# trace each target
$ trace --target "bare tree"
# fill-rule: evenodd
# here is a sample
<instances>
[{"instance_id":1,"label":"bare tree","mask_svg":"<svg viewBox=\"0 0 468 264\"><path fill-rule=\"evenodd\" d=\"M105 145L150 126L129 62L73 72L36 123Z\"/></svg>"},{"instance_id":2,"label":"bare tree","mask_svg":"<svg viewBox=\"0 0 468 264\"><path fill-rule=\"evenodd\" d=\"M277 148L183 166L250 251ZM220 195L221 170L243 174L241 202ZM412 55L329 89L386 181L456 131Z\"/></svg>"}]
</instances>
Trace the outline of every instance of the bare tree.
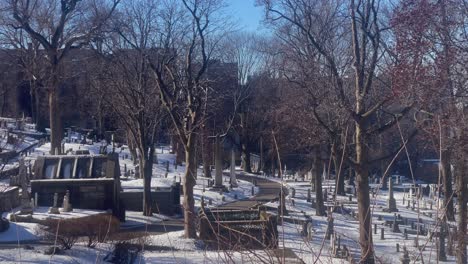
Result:
<instances>
[{"instance_id":1,"label":"bare tree","mask_svg":"<svg viewBox=\"0 0 468 264\"><path fill-rule=\"evenodd\" d=\"M267 18L278 28L286 28L296 32L307 43L306 47L314 52L323 66L327 70L333 85L330 91L334 93L340 106L352 121L354 130L353 151L346 155L347 162L352 165L356 173L358 200L358 212L360 228L361 263L375 263L371 226L371 219L369 189L369 165L378 158L369 155L369 144L374 136L386 131L390 128L409 111L410 105L397 112L388 110L382 126L377 126L370 120L390 102L392 97L387 86L387 95L377 97L374 89L378 63L382 56L383 49L381 45L383 27L380 20L380 1L352 0L348 3L340 1L302 1L281 0L277 1L261 1L267 10ZM337 47L343 47L347 48L348 53L344 55L352 60L352 69L341 70L343 55L335 52ZM304 54L303 60L312 58Z\"/></svg>"},{"instance_id":2,"label":"bare tree","mask_svg":"<svg viewBox=\"0 0 468 264\"><path fill-rule=\"evenodd\" d=\"M58 102L60 77L63 73L61 63L68 54L72 48L80 47L88 43L91 39L101 28L112 14L120 0L113 0L109 2L96 1L92 0L84 1L77 0L45 1L13 0L8 0L3 3L2 10L6 10L5 15L8 17L11 27L24 30L29 35L31 39L39 42L46 54L47 68L47 82L49 109L49 118L51 133L51 153L62 150L60 146L63 135L61 124L59 101Z\"/></svg>"},{"instance_id":3,"label":"bare tree","mask_svg":"<svg viewBox=\"0 0 468 264\"><path fill-rule=\"evenodd\" d=\"M183 183L184 197L183 201L184 213L185 237L196 238L196 216L194 206L193 188L196 182L195 148L199 130L204 121L203 108L210 82L204 78L211 60L213 51L219 42L219 32L224 30L216 15L223 6L223 1L217 0L182 0L182 6L171 2L161 14L161 23L160 28L162 33L160 38L161 50L157 61L149 63L156 80L156 87L163 106L168 111L168 115L184 148L186 169Z\"/></svg>"}]
</instances>

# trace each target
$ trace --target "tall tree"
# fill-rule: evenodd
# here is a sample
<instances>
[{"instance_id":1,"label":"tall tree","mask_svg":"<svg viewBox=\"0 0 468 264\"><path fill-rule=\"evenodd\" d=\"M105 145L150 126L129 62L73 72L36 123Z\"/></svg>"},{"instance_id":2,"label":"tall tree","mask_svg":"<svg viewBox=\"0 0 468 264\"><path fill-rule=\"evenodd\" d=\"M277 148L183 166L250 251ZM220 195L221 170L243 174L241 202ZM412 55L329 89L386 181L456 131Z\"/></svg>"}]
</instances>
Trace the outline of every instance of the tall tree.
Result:
<instances>
[{"instance_id":1,"label":"tall tree","mask_svg":"<svg viewBox=\"0 0 468 264\"><path fill-rule=\"evenodd\" d=\"M185 237L196 238L196 214L194 208L194 202L193 189L196 182L196 176L195 149L197 137L204 120L202 111L210 84L205 77L211 60L214 49L217 45L222 34L217 34L224 30L225 24L217 16L223 6L223 0L184 0L180 1L170 1L170 5L161 14L160 37L161 50L157 62L149 63L156 80L156 87L163 106L164 106L185 152L185 162L186 168L183 183L184 197L183 201L184 215Z\"/></svg>"},{"instance_id":2,"label":"tall tree","mask_svg":"<svg viewBox=\"0 0 468 264\"><path fill-rule=\"evenodd\" d=\"M268 18L282 36L280 29L288 29L298 33L302 40L307 43L306 48L313 50L330 77L332 85L330 91L334 93L339 104L353 123L353 149L346 156L347 161L354 169L356 173L358 200L358 212L360 228L359 243L361 247L361 256L360 263L375 263L371 226L371 218L369 188L369 165L380 157L370 156L370 144L376 135L383 133L395 125L410 108L405 106L402 111L392 111L388 108L382 126L376 125L372 120L378 111L384 111L394 97L389 86L383 86L378 91L374 82L378 74L377 67L384 51L381 44L382 38L382 26L380 6L381 2L370 0L332 1L315 0L311 1L295 1L289 0L267 1L261 1L266 8ZM343 70L343 56L351 60L352 69ZM339 47L344 47L347 52L343 53L336 52ZM304 60L314 59L304 54Z\"/></svg>"},{"instance_id":3,"label":"tall tree","mask_svg":"<svg viewBox=\"0 0 468 264\"><path fill-rule=\"evenodd\" d=\"M69 53L72 48L80 47L87 44L106 22L112 14L120 0L104 1L86 0L88 1L76 0L62 0L58 1L52 0L39 1L19 0L8 0L3 3L2 10L6 10L6 15L12 27L23 30L29 35L31 39L40 43L46 54L47 68L47 84L50 128L51 132L51 154L56 151L60 152L63 134L61 122L59 99L60 78L62 74L62 62Z\"/></svg>"}]
</instances>

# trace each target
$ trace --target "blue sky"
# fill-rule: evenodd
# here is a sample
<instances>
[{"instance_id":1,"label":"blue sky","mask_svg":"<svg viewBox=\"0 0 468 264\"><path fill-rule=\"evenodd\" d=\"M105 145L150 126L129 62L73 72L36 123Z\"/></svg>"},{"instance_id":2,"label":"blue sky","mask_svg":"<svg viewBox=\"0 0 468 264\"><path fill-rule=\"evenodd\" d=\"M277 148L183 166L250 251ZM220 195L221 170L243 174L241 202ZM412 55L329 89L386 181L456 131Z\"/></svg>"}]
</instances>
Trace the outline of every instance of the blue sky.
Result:
<instances>
[{"instance_id":1,"label":"blue sky","mask_svg":"<svg viewBox=\"0 0 468 264\"><path fill-rule=\"evenodd\" d=\"M230 14L233 17L234 21L238 21L242 29L249 31L258 31L264 28L261 25L261 21L263 17L263 12L262 7L255 7L255 0L226 0L229 6L227 10Z\"/></svg>"}]
</instances>

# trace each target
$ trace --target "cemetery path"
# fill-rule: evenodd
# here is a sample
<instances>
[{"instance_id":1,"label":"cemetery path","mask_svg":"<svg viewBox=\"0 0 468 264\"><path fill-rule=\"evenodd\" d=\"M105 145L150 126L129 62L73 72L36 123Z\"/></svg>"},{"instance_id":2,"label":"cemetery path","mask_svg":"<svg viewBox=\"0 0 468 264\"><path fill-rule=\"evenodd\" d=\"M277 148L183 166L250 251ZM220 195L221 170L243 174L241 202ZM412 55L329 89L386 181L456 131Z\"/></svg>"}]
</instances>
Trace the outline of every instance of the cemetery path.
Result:
<instances>
[{"instance_id":1,"label":"cemetery path","mask_svg":"<svg viewBox=\"0 0 468 264\"><path fill-rule=\"evenodd\" d=\"M256 195L250 198L242 200L232 202L228 203L218 206L218 208L227 209L231 209L246 210L271 201L278 199L281 191L281 184L273 181L266 178L262 178L254 176L247 175L242 172L236 172L236 178L242 180L252 182L256 182L256 186L258 187L258 191ZM283 187L283 191L287 196L287 189Z\"/></svg>"},{"instance_id":2,"label":"cemetery path","mask_svg":"<svg viewBox=\"0 0 468 264\"><path fill-rule=\"evenodd\" d=\"M281 189L281 184L268 179L247 175L242 172L236 172L237 179L251 182L256 181L258 189L256 195L250 198L236 201L217 206L217 208L225 209L246 210L271 201L278 200ZM121 229L120 233L149 233L153 235L162 234L173 231L179 231L184 229L183 223L183 219L170 219L172 220L147 225L143 225ZM286 187L282 191L287 192Z\"/></svg>"}]
</instances>

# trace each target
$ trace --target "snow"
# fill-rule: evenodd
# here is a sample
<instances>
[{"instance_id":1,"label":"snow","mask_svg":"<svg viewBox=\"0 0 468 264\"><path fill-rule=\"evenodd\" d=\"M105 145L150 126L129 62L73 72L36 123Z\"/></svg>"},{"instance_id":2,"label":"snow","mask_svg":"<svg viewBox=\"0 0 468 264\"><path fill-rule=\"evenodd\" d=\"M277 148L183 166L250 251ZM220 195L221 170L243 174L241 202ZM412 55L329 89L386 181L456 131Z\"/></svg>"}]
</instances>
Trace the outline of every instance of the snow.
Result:
<instances>
[{"instance_id":1,"label":"snow","mask_svg":"<svg viewBox=\"0 0 468 264\"><path fill-rule=\"evenodd\" d=\"M9 243L13 242L14 243L18 241L33 241L38 239L38 238L35 231L38 225L34 223L18 223L10 222L10 228L5 231L1 233L0 234L0 249L2 243ZM0 257L0 261L1 263L1 259Z\"/></svg>"},{"instance_id":2,"label":"snow","mask_svg":"<svg viewBox=\"0 0 468 264\"><path fill-rule=\"evenodd\" d=\"M297 256L307 263L348 263L347 261L331 257L330 241L324 240L327 223L326 217L315 216L315 211L306 200L310 182L285 181L277 178L269 178L289 188L296 188L296 198L291 198L291 190L286 200L291 219L304 220L304 214L312 217L313 229L312 241L300 235L302 228L301 224L285 223L278 227L280 235L280 247L291 248ZM251 254L268 255L262 251L248 252L208 251L200 241L183 238L183 230L159 235L151 235L147 241L149 246L141 255L140 263L214 263L229 262L240 263L259 262L250 258ZM381 215L383 220L379 221L374 217L372 222L378 225L378 234L373 236L377 258L387 263L397 263L402 255L403 246L407 247L413 260L421 254L425 263L435 262L436 254L436 239L430 241L427 236L419 236L419 244L427 246L421 253L414 245L414 236L410 234L408 240L404 240L404 233L391 233L391 228L383 225L386 220L393 220L393 213L387 213L383 211L387 203L388 191L379 190L376 196L371 198L373 216ZM0 263L15 263L24 260L33 260L33 263L94 263L102 258L113 246L105 243L100 245L95 249L89 249L81 245L77 245L63 255L47 256L42 253L44 246L37 246L34 250L18 249L0 249ZM228 192L220 193L207 187L209 179L202 177L202 172L199 168L197 182L194 189L195 205L198 209L201 205L201 197L203 196L207 204L210 199L213 206L251 197L251 189L258 193L258 188L248 181L238 181L239 186ZM152 188L166 188L171 186L175 180L179 183L183 178L185 165L174 166L175 155L170 153L168 147L157 147L157 162L153 167ZM341 243L347 246L356 259L359 255L359 223L352 215L333 213L335 231L341 238ZM409 189L414 183L407 182L402 185L397 185L394 192L400 215L415 222L420 217L424 224L431 225L436 223L437 207L434 202L434 210L421 209L419 213L402 205L403 196L402 189ZM34 230L38 224L20 223L11 223L10 230L0 234L0 243L7 242L35 240ZM162 215L148 217L142 216L140 212L127 212L127 221L121 225L123 229L150 224L160 223L170 218ZM75 209L73 213L65 213L58 216L51 216L46 213L47 208L37 208L34 217L43 219L47 217L78 217L103 212L101 211ZM117 149L122 175L125 169L136 171L127 145ZM124 191L142 191L143 181L131 175L122 179L121 184ZM65 150L87 149L92 154L98 154L100 147L105 145L104 141L91 144L65 143ZM347 196L336 196L337 203L343 203L346 209L357 211L356 197L350 203ZM49 152L50 144L46 143L42 146L36 147L32 155L26 158L32 160ZM331 188L334 184L334 180L324 180L323 188ZM380 228L385 228L385 240L380 239ZM223 181L227 187L229 176L226 170ZM266 205L276 208L278 202L271 202ZM448 263L454 263L454 256L448 256ZM400 243L400 253L396 253L396 243ZM431 212L433 217L424 216L422 212ZM0 181L0 187L9 184L5 181ZM408 226L400 225L400 230L411 228ZM112 151L112 145L108 145L107 152ZM371 184L371 188L378 188L377 184ZM315 193L311 191L311 197L315 200ZM170 170L165 171L167 162ZM71 137L79 139L75 134ZM416 263L422 263L419 259Z\"/></svg>"}]
</instances>

